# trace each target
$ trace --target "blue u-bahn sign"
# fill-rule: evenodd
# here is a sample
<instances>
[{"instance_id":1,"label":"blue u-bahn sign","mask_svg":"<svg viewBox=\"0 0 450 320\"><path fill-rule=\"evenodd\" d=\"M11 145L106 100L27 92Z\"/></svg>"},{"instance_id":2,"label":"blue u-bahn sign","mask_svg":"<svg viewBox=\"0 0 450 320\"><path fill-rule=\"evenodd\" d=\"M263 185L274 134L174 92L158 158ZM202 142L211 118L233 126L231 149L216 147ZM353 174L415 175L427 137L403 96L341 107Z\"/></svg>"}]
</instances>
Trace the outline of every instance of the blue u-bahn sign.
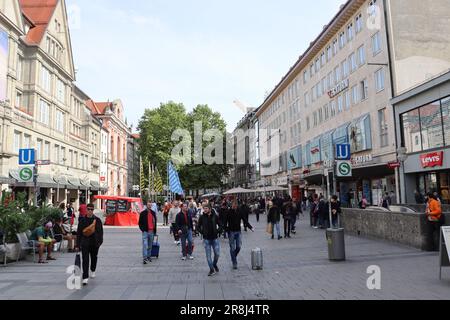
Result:
<instances>
[{"instance_id":1,"label":"blue u-bahn sign","mask_svg":"<svg viewBox=\"0 0 450 320\"><path fill-rule=\"evenodd\" d=\"M351 160L351 148L350 144L337 144L336 147L336 160Z\"/></svg>"}]
</instances>

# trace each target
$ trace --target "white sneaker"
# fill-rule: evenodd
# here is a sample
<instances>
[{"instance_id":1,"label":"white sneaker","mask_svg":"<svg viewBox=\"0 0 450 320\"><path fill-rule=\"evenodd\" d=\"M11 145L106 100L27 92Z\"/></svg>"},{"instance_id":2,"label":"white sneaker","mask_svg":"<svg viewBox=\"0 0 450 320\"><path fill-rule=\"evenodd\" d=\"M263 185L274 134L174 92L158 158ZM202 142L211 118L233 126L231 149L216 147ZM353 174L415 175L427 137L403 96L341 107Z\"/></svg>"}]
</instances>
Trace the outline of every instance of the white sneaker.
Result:
<instances>
[{"instance_id":1,"label":"white sneaker","mask_svg":"<svg viewBox=\"0 0 450 320\"><path fill-rule=\"evenodd\" d=\"M178 244L178 241L174 241L174 244Z\"/></svg>"},{"instance_id":2,"label":"white sneaker","mask_svg":"<svg viewBox=\"0 0 450 320\"><path fill-rule=\"evenodd\" d=\"M182 257L181 259L182 261L186 261L186 257Z\"/></svg>"},{"instance_id":3,"label":"white sneaker","mask_svg":"<svg viewBox=\"0 0 450 320\"><path fill-rule=\"evenodd\" d=\"M88 284L88 280L90 279L85 279L84 278L83 283L84 286Z\"/></svg>"},{"instance_id":4,"label":"white sneaker","mask_svg":"<svg viewBox=\"0 0 450 320\"><path fill-rule=\"evenodd\" d=\"M96 278L96 272L91 272L90 278L94 278L92 279Z\"/></svg>"},{"instance_id":5,"label":"white sneaker","mask_svg":"<svg viewBox=\"0 0 450 320\"><path fill-rule=\"evenodd\" d=\"M194 260L194 257L193 256L189 256L189 260Z\"/></svg>"}]
</instances>

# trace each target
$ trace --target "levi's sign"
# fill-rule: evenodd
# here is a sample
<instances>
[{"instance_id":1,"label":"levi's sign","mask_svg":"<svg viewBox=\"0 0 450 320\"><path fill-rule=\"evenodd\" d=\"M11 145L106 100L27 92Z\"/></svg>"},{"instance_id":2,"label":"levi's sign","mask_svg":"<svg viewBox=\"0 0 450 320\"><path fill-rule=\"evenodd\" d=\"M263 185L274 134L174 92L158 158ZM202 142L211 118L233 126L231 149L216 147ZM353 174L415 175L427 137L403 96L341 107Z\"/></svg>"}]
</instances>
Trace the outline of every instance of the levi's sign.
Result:
<instances>
[{"instance_id":1,"label":"levi's sign","mask_svg":"<svg viewBox=\"0 0 450 320\"><path fill-rule=\"evenodd\" d=\"M443 165L443 161L444 153L443 151L439 152L435 152L422 155L420 157L423 169L424 168L430 168Z\"/></svg>"}]
</instances>

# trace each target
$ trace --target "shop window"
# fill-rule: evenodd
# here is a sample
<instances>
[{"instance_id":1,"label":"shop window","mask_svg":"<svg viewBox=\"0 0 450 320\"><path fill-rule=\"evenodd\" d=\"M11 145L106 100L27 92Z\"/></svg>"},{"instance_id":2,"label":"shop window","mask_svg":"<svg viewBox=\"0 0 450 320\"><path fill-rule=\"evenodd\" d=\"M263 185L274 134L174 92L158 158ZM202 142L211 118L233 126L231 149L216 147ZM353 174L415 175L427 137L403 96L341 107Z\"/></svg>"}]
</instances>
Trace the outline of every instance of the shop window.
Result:
<instances>
[{"instance_id":1,"label":"shop window","mask_svg":"<svg viewBox=\"0 0 450 320\"><path fill-rule=\"evenodd\" d=\"M424 107L420 108L420 118L421 128L422 144L423 150L426 150L441 147L444 145L443 136L442 123L442 119L440 106L440 102L432 103Z\"/></svg>"},{"instance_id":2,"label":"shop window","mask_svg":"<svg viewBox=\"0 0 450 320\"><path fill-rule=\"evenodd\" d=\"M408 153L418 152L422 150L421 138L420 129L420 123L419 110L417 109L406 113L402 115L403 129L403 140L404 146L407 150Z\"/></svg>"},{"instance_id":3,"label":"shop window","mask_svg":"<svg viewBox=\"0 0 450 320\"><path fill-rule=\"evenodd\" d=\"M446 146L450 146L450 96L449 98L443 99L441 102L442 108L442 112L444 128L444 138Z\"/></svg>"}]
</instances>

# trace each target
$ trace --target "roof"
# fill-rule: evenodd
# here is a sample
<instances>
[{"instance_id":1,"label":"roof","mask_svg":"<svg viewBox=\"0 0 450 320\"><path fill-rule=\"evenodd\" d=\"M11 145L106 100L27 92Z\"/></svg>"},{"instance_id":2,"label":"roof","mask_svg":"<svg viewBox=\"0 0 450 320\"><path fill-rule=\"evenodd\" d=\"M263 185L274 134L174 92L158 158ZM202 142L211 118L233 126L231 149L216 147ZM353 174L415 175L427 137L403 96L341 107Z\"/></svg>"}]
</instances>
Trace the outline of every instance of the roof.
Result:
<instances>
[{"instance_id":1,"label":"roof","mask_svg":"<svg viewBox=\"0 0 450 320\"><path fill-rule=\"evenodd\" d=\"M133 137L135 139L140 139L140 134L132 134L131 137Z\"/></svg>"},{"instance_id":2,"label":"roof","mask_svg":"<svg viewBox=\"0 0 450 320\"><path fill-rule=\"evenodd\" d=\"M26 37L27 42L31 44L40 44L43 38L54 12L59 0L19 0L23 13L27 20L29 20L35 25L29 31Z\"/></svg>"},{"instance_id":3,"label":"roof","mask_svg":"<svg viewBox=\"0 0 450 320\"><path fill-rule=\"evenodd\" d=\"M90 108L92 113L95 115L104 114L107 107L111 105L111 102L95 102L91 99L86 101L86 105Z\"/></svg>"}]
</instances>

